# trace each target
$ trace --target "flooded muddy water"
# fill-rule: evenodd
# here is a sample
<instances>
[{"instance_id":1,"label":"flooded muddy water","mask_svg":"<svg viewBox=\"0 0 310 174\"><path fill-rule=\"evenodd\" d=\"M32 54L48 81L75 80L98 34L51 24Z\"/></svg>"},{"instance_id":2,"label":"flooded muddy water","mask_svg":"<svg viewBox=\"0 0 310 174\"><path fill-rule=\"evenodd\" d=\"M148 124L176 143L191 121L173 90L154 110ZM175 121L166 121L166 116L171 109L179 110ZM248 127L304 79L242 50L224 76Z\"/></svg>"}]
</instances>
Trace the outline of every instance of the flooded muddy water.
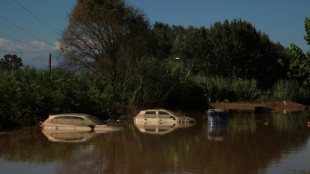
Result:
<instances>
[{"instance_id":1,"label":"flooded muddy water","mask_svg":"<svg viewBox=\"0 0 310 174\"><path fill-rule=\"evenodd\" d=\"M38 127L29 127L0 132L0 174L32 173L59 174L79 173L83 174L108 173L130 173L134 174L143 173L228 173L234 174L269 173L310 173L310 117L308 112L274 113L259 115L247 112L229 112L227 124L221 125L209 125L204 113L188 115L197 119L197 123L193 126L162 125L138 127L133 124L123 126L123 130L109 133L81 132L49 132L48 136Z\"/></svg>"}]
</instances>

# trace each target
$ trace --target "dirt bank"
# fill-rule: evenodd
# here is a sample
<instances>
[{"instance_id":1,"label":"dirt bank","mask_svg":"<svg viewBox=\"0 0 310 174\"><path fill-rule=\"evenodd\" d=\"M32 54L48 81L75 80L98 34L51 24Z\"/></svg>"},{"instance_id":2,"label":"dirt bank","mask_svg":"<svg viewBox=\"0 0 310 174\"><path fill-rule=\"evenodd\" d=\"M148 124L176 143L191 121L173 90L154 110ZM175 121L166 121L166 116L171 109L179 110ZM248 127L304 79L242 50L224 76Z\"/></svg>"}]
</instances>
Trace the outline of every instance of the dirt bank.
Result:
<instances>
[{"instance_id":1,"label":"dirt bank","mask_svg":"<svg viewBox=\"0 0 310 174\"><path fill-rule=\"evenodd\" d=\"M306 110L310 111L310 106L291 102L277 102L253 103L240 102L234 103L226 103L222 102L224 103L211 103L210 106L212 106L214 108L233 109L240 110L255 110L255 107L263 107L270 108L272 112L282 112L287 111L285 112L300 111Z\"/></svg>"}]
</instances>

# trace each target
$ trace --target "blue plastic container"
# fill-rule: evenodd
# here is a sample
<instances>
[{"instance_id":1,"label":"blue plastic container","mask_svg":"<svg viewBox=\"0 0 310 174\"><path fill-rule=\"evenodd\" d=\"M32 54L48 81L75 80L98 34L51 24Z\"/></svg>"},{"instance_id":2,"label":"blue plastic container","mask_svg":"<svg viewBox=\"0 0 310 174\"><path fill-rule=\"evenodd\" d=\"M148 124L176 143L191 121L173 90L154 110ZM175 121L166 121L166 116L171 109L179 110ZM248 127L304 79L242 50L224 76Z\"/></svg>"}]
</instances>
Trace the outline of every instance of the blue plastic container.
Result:
<instances>
[{"instance_id":1,"label":"blue plastic container","mask_svg":"<svg viewBox=\"0 0 310 174\"><path fill-rule=\"evenodd\" d=\"M228 112L226 110L222 109L210 109L207 111L208 123L211 124L227 124L227 120Z\"/></svg>"}]
</instances>

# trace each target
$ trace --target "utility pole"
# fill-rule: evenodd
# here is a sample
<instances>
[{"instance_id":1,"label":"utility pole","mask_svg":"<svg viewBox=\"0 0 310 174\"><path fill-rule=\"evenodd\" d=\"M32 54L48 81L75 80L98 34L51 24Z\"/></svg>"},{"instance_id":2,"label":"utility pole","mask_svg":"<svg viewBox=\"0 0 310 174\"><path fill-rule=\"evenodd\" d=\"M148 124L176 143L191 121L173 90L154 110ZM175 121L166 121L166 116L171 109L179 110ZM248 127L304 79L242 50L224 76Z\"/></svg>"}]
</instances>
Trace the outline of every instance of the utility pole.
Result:
<instances>
[{"instance_id":1,"label":"utility pole","mask_svg":"<svg viewBox=\"0 0 310 174\"><path fill-rule=\"evenodd\" d=\"M51 52L49 55L49 73L51 73Z\"/></svg>"}]
</instances>

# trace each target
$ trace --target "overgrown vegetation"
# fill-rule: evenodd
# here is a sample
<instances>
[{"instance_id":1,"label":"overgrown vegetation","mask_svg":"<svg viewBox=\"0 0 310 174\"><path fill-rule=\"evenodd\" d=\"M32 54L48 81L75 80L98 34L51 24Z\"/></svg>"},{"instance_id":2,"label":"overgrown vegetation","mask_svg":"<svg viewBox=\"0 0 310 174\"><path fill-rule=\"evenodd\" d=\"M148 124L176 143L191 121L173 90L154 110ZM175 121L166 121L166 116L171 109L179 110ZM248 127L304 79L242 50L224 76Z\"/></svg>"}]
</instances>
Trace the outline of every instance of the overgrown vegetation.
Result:
<instances>
[{"instance_id":1,"label":"overgrown vegetation","mask_svg":"<svg viewBox=\"0 0 310 174\"><path fill-rule=\"evenodd\" d=\"M2 126L14 126L33 125L43 120L51 113L75 112L90 113L102 119L106 119L110 117L117 119L119 115L124 114L134 107L142 107L146 108L157 107L167 107L171 109L206 109L209 102L262 101L260 99L281 101L286 100L301 103L310 101L310 90L299 86L297 82L286 80L279 81L272 89L264 91L258 87L257 83L254 79L248 80L234 77L232 78L226 78L219 76L211 77L190 75L184 64L178 62L160 63L154 59L146 64L142 74L135 79L128 81L122 86L114 88L103 80L102 77L87 73L75 74L58 69L54 69L51 74L45 70L38 70L28 67L14 71L1 71L0 76L0 122ZM154 73L154 71L160 71L160 73Z\"/></svg>"}]
</instances>

